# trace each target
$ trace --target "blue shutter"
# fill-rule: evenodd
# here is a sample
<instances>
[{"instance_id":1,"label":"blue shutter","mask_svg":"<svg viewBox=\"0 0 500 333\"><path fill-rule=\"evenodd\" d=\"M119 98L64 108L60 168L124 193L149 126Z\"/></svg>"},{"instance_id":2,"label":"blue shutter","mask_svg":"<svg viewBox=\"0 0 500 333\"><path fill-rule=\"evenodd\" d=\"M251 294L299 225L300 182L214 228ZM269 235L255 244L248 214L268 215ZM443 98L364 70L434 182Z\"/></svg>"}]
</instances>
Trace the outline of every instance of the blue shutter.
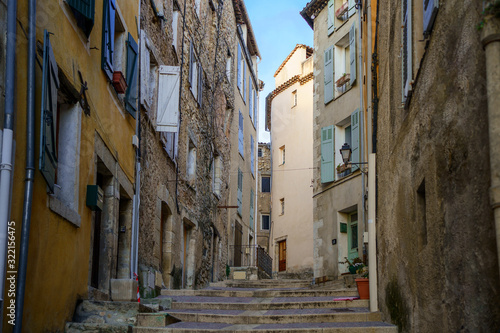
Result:
<instances>
[{"instance_id":1,"label":"blue shutter","mask_svg":"<svg viewBox=\"0 0 500 333\"><path fill-rule=\"evenodd\" d=\"M246 104L246 64L244 60L242 62L243 81L242 87L243 89L243 100Z\"/></svg>"},{"instance_id":2,"label":"blue shutter","mask_svg":"<svg viewBox=\"0 0 500 333\"><path fill-rule=\"evenodd\" d=\"M257 112L258 108L257 93L257 88L255 88L254 91L254 96L253 94L254 102L253 106L254 108L254 114L253 118L254 120L254 124L258 123L257 122Z\"/></svg>"},{"instance_id":3,"label":"blue shutter","mask_svg":"<svg viewBox=\"0 0 500 333\"><path fill-rule=\"evenodd\" d=\"M402 61L402 65L403 69L402 74L402 99L403 103L405 103L409 93L411 91L412 69L412 28L411 9L412 7L411 0L403 0L402 3L403 7L402 12L402 19L403 23L402 32L403 46L402 55L403 53Z\"/></svg>"},{"instance_id":4,"label":"blue shutter","mask_svg":"<svg viewBox=\"0 0 500 333\"><path fill-rule=\"evenodd\" d=\"M193 85L193 77L194 67L193 69L194 63L194 49L192 41L190 43L189 63L189 76L188 78L190 86L191 88Z\"/></svg>"},{"instance_id":5,"label":"blue shutter","mask_svg":"<svg viewBox=\"0 0 500 333\"><path fill-rule=\"evenodd\" d=\"M254 193L253 189L251 189L250 196L250 219L249 224L250 226L250 230L254 230Z\"/></svg>"},{"instance_id":6,"label":"blue shutter","mask_svg":"<svg viewBox=\"0 0 500 333\"><path fill-rule=\"evenodd\" d=\"M238 134L239 142L238 149L239 147L239 152L244 159L244 135L243 128L244 122L243 115L240 110L239 113L239 130Z\"/></svg>"},{"instance_id":7,"label":"blue shutter","mask_svg":"<svg viewBox=\"0 0 500 333\"><path fill-rule=\"evenodd\" d=\"M334 3L335 5L335 0L329 0L328 3L328 36L332 34L334 32L335 28L334 23L335 25L335 8Z\"/></svg>"},{"instance_id":8,"label":"blue shutter","mask_svg":"<svg viewBox=\"0 0 500 333\"><path fill-rule=\"evenodd\" d=\"M102 60L101 64L102 68L105 72L109 79L112 80L113 74L113 62L114 44L115 22L115 13L116 9L115 0L104 0L103 17L103 23L102 46Z\"/></svg>"},{"instance_id":9,"label":"blue shutter","mask_svg":"<svg viewBox=\"0 0 500 333\"><path fill-rule=\"evenodd\" d=\"M54 186L57 167L56 126L57 114L57 93L59 86L58 73L58 69L50 42L48 30L44 30L44 37L43 67L42 78L42 90L41 113L40 149L39 168L42 174L45 179L51 193L54 193Z\"/></svg>"},{"instance_id":10,"label":"blue shutter","mask_svg":"<svg viewBox=\"0 0 500 333\"><path fill-rule=\"evenodd\" d=\"M254 121L253 116L253 86L251 78L249 81L249 115L252 120L253 121Z\"/></svg>"},{"instance_id":11,"label":"blue shutter","mask_svg":"<svg viewBox=\"0 0 500 333\"><path fill-rule=\"evenodd\" d=\"M334 171L335 169L334 160L334 125L330 126L321 128L321 182L325 183L334 181L335 177Z\"/></svg>"},{"instance_id":12,"label":"blue shutter","mask_svg":"<svg viewBox=\"0 0 500 333\"><path fill-rule=\"evenodd\" d=\"M250 164L251 162L251 172L253 176L254 174L254 140L252 135L249 137L251 138L250 143L251 155L251 159Z\"/></svg>"},{"instance_id":13,"label":"blue shutter","mask_svg":"<svg viewBox=\"0 0 500 333\"><path fill-rule=\"evenodd\" d=\"M356 1L354 0L349 0L348 3L348 17L351 17L356 12L356 8L355 7Z\"/></svg>"},{"instance_id":14,"label":"blue shutter","mask_svg":"<svg viewBox=\"0 0 500 333\"><path fill-rule=\"evenodd\" d=\"M95 0L65 0L71 8L77 22L77 25L82 29L86 36L88 38L92 30L94 24L95 8Z\"/></svg>"},{"instance_id":15,"label":"blue shutter","mask_svg":"<svg viewBox=\"0 0 500 333\"><path fill-rule=\"evenodd\" d=\"M432 31L433 26L438 9L439 1L437 0L423 0L423 9L424 13L423 26L423 33L425 38L429 36L431 31Z\"/></svg>"},{"instance_id":16,"label":"blue shutter","mask_svg":"<svg viewBox=\"0 0 500 333\"><path fill-rule=\"evenodd\" d=\"M197 98L200 108L202 107L203 91L204 78L203 75L203 66L202 68L201 63L200 61L198 68L198 91Z\"/></svg>"},{"instance_id":17,"label":"blue shutter","mask_svg":"<svg viewBox=\"0 0 500 333\"><path fill-rule=\"evenodd\" d=\"M350 54L350 84L351 86L355 83L356 79L356 31L355 24L353 24L350 29L349 32L349 40L350 48L349 46Z\"/></svg>"},{"instance_id":18,"label":"blue shutter","mask_svg":"<svg viewBox=\"0 0 500 333\"><path fill-rule=\"evenodd\" d=\"M242 87L241 88L242 83L241 80L242 76L241 69L242 71L241 64L242 55L241 52L241 47L239 43L238 44L238 51L237 58L238 56L237 63L237 86L241 93Z\"/></svg>"},{"instance_id":19,"label":"blue shutter","mask_svg":"<svg viewBox=\"0 0 500 333\"><path fill-rule=\"evenodd\" d=\"M125 100L126 110L135 118L136 116L138 105L138 46L133 38L129 32L127 43L127 69L126 74L127 88L125 96Z\"/></svg>"},{"instance_id":20,"label":"blue shutter","mask_svg":"<svg viewBox=\"0 0 500 333\"><path fill-rule=\"evenodd\" d=\"M238 205L237 211L240 216L242 216L242 197L243 179L243 174L239 168L238 169L238 180L237 199L237 207Z\"/></svg>"},{"instance_id":21,"label":"blue shutter","mask_svg":"<svg viewBox=\"0 0 500 333\"><path fill-rule=\"evenodd\" d=\"M325 104L333 100L334 96L334 83L333 81L334 73L333 54L334 46L331 46L325 51L324 56L324 100Z\"/></svg>"},{"instance_id":22,"label":"blue shutter","mask_svg":"<svg viewBox=\"0 0 500 333\"><path fill-rule=\"evenodd\" d=\"M359 109L356 109L351 115L351 147L352 153L351 158L351 162L356 163L360 163L360 137L361 129L360 122L361 113ZM360 165L353 164L351 170L354 171L358 169Z\"/></svg>"}]
</instances>

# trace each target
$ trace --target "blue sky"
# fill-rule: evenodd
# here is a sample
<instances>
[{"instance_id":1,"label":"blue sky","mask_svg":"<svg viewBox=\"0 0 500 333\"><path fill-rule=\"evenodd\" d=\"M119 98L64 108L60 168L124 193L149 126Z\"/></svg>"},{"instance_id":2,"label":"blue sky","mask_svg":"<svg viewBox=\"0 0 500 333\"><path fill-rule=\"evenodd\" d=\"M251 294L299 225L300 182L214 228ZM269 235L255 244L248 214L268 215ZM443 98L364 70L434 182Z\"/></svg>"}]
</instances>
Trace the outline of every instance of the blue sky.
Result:
<instances>
[{"instance_id":1,"label":"blue sky","mask_svg":"<svg viewBox=\"0 0 500 333\"><path fill-rule=\"evenodd\" d=\"M269 142L269 133L265 131L265 97L275 88L274 81L274 74L280 65L294 48L296 44L304 44L313 47L313 31L299 13L305 7L309 0L246 0L245 3L256 38L262 60L259 65L259 79L265 82L265 87L263 91L260 95L260 121L258 138L259 142Z\"/></svg>"}]
</instances>

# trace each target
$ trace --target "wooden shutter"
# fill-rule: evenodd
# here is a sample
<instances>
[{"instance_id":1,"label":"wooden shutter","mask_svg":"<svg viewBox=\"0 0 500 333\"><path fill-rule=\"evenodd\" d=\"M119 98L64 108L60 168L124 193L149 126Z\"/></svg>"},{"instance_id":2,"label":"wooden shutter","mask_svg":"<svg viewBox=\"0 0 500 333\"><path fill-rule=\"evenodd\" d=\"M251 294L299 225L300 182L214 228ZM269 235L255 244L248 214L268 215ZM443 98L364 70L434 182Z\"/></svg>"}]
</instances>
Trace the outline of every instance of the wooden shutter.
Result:
<instances>
[{"instance_id":1,"label":"wooden shutter","mask_svg":"<svg viewBox=\"0 0 500 333\"><path fill-rule=\"evenodd\" d=\"M190 43L189 63L189 78L188 78L190 86L191 88L193 85L193 77L194 69L193 67L195 62L194 57L194 47L192 41Z\"/></svg>"},{"instance_id":2,"label":"wooden shutter","mask_svg":"<svg viewBox=\"0 0 500 333\"><path fill-rule=\"evenodd\" d=\"M156 130L160 132L177 132L179 116L179 100L180 78L180 66L160 66L159 71L157 114L156 120L157 118Z\"/></svg>"},{"instance_id":3,"label":"wooden shutter","mask_svg":"<svg viewBox=\"0 0 500 333\"><path fill-rule=\"evenodd\" d=\"M257 88L255 88L254 91L254 96L253 94L254 102L253 106L254 108L254 117L253 115L254 124L256 124L257 120L258 101L257 96Z\"/></svg>"},{"instance_id":4,"label":"wooden shutter","mask_svg":"<svg viewBox=\"0 0 500 333\"><path fill-rule=\"evenodd\" d=\"M423 17L424 15L423 24L423 33L425 38L429 36L433 26L435 18L437 14L439 2L438 0L423 0L423 12L424 10Z\"/></svg>"},{"instance_id":5,"label":"wooden shutter","mask_svg":"<svg viewBox=\"0 0 500 333\"><path fill-rule=\"evenodd\" d=\"M176 53L180 52L178 43L180 39L179 36L179 32L181 31L180 26L181 25L180 20L181 16L179 15L179 11L175 10L177 11L173 11L172 30L173 35L172 44Z\"/></svg>"},{"instance_id":6,"label":"wooden shutter","mask_svg":"<svg viewBox=\"0 0 500 333\"><path fill-rule=\"evenodd\" d=\"M214 160L214 192L218 195L220 195L221 191L221 182L222 184L221 175L222 160L221 156L217 156Z\"/></svg>"},{"instance_id":7,"label":"wooden shutter","mask_svg":"<svg viewBox=\"0 0 500 333\"><path fill-rule=\"evenodd\" d=\"M239 146L239 152L244 159L244 135L243 128L244 122L243 115L240 110L239 112L239 130L238 135L239 139L239 143L238 148Z\"/></svg>"},{"instance_id":8,"label":"wooden shutter","mask_svg":"<svg viewBox=\"0 0 500 333\"><path fill-rule=\"evenodd\" d=\"M249 81L249 115L252 120L253 121L254 121L253 116L253 86L251 78Z\"/></svg>"},{"instance_id":9,"label":"wooden shutter","mask_svg":"<svg viewBox=\"0 0 500 333\"><path fill-rule=\"evenodd\" d=\"M126 110L135 118L137 113L138 105L138 46L136 42L129 32L127 43L127 63L126 74L127 88L125 96L125 102Z\"/></svg>"},{"instance_id":10,"label":"wooden shutter","mask_svg":"<svg viewBox=\"0 0 500 333\"><path fill-rule=\"evenodd\" d=\"M334 125L330 126L321 128L321 182L325 183L334 181L335 177L334 172L335 168L334 161L335 163L334 154Z\"/></svg>"},{"instance_id":11,"label":"wooden shutter","mask_svg":"<svg viewBox=\"0 0 500 333\"><path fill-rule=\"evenodd\" d=\"M403 46L402 55L403 53L402 62L403 71L402 76L402 100L404 104L411 89L412 71L412 29L411 10L412 6L411 4L411 0L403 0L402 2L403 8L402 12L403 18L402 16L403 25L402 32Z\"/></svg>"},{"instance_id":12,"label":"wooden shutter","mask_svg":"<svg viewBox=\"0 0 500 333\"><path fill-rule=\"evenodd\" d=\"M142 104L148 108L153 104L152 102L150 90L150 85L151 63L150 54L149 50L146 45L146 37L141 38L140 44L140 71L141 93L140 100ZM145 35L144 31L141 32Z\"/></svg>"},{"instance_id":13,"label":"wooden shutter","mask_svg":"<svg viewBox=\"0 0 500 333\"><path fill-rule=\"evenodd\" d=\"M328 3L328 36L332 34L334 32L335 28L334 23L335 25L335 8L334 3L335 5L335 0L329 0Z\"/></svg>"},{"instance_id":14,"label":"wooden shutter","mask_svg":"<svg viewBox=\"0 0 500 333\"><path fill-rule=\"evenodd\" d=\"M243 100L246 104L246 63L244 59L242 61L242 71L243 81L242 85L243 91Z\"/></svg>"},{"instance_id":15,"label":"wooden shutter","mask_svg":"<svg viewBox=\"0 0 500 333\"><path fill-rule=\"evenodd\" d=\"M199 63L198 68L198 76L197 81L198 79L197 90L197 101L199 105L200 109L202 107L203 91L204 77L203 73L203 69L201 65L201 63Z\"/></svg>"},{"instance_id":16,"label":"wooden shutter","mask_svg":"<svg viewBox=\"0 0 500 333\"><path fill-rule=\"evenodd\" d=\"M78 25L82 30L85 34L87 38L88 38L92 29L94 24L95 8L95 0L65 0L71 8L76 20Z\"/></svg>"},{"instance_id":17,"label":"wooden shutter","mask_svg":"<svg viewBox=\"0 0 500 333\"><path fill-rule=\"evenodd\" d=\"M250 146L251 152L250 150L251 159L250 164L251 162L251 172L253 176L254 174L254 168L255 170L254 161L254 140L252 135L249 137L251 138L250 142Z\"/></svg>"},{"instance_id":18,"label":"wooden shutter","mask_svg":"<svg viewBox=\"0 0 500 333\"><path fill-rule=\"evenodd\" d=\"M250 227L250 230L254 230L254 193L253 189L251 189L250 194L250 219L249 223Z\"/></svg>"},{"instance_id":19,"label":"wooden shutter","mask_svg":"<svg viewBox=\"0 0 500 333\"><path fill-rule=\"evenodd\" d=\"M115 0L104 0L103 18L102 43L102 60L101 64L102 68L105 72L109 79L112 80L114 68L113 67L114 40L115 26L115 15L116 9Z\"/></svg>"},{"instance_id":20,"label":"wooden shutter","mask_svg":"<svg viewBox=\"0 0 500 333\"><path fill-rule=\"evenodd\" d=\"M331 46L325 51L324 56L324 100L325 104L333 100L334 94L334 84L333 79L334 75L334 71L333 54L334 46Z\"/></svg>"},{"instance_id":21,"label":"wooden shutter","mask_svg":"<svg viewBox=\"0 0 500 333\"><path fill-rule=\"evenodd\" d=\"M361 130L360 121L361 113L359 109L356 109L351 115L351 147L352 153L351 158L351 162L358 163L360 162L360 146L361 142L360 138ZM358 169L360 165L353 164L351 170L354 171Z\"/></svg>"},{"instance_id":22,"label":"wooden shutter","mask_svg":"<svg viewBox=\"0 0 500 333\"><path fill-rule=\"evenodd\" d=\"M355 0L348 0L348 17L350 17L355 14L356 10L355 6L356 2Z\"/></svg>"},{"instance_id":23,"label":"wooden shutter","mask_svg":"<svg viewBox=\"0 0 500 333\"><path fill-rule=\"evenodd\" d=\"M237 58L238 56L237 63L237 86L241 93L242 87L242 69L241 58L242 60L241 47L239 42L238 45L238 51Z\"/></svg>"},{"instance_id":24,"label":"wooden shutter","mask_svg":"<svg viewBox=\"0 0 500 333\"><path fill-rule=\"evenodd\" d=\"M349 36L350 64L350 84L351 86L355 83L356 79L356 67L357 69L356 62L356 31L355 24L353 24L350 29L349 32Z\"/></svg>"},{"instance_id":25,"label":"wooden shutter","mask_svg":"<svg viewBox=\"0 0 500 333\"><path fill-rule=\"evenodd\" d=\"M238 181L237 200L237 204L238 208L237 211L240 216L242 216L242 197L243 179L243 174L239 168L238 169Z\"/></svg>"},{"instance_id":26,"label":"wooden shutter","mask_svg":"<svg viewBox=\"0 0 500 333\"><path fill-rule=\"evenodd\" d=\"M53 193L58 160L57 159L56 132L57 110L57 93L59 86L58 73L58 69L50 42L48 30L44 30L44 37L43 67L42 76L42 90L41 113L40 149L39 168L42 174L45 179L51 193Z\"/></svg>"}]
</instances>

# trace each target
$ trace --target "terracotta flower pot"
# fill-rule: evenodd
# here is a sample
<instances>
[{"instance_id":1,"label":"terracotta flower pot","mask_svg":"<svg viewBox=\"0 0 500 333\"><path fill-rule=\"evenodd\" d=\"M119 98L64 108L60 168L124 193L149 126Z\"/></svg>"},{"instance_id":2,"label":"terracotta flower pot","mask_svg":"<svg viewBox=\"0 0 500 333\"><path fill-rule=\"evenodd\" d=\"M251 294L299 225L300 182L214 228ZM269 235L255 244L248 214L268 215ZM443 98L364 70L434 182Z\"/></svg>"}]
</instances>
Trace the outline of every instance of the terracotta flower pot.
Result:
<instances>
[{"instance_id":1,"label":"terracotta flower pot","mask_svg":"<svg viewBox=\"0 0 500 333\"><path fill-rule=\"evenodd\" d=\"M355 279L357 286L358 292L360 299L369 299L369 279L365 278L357 278L359 279Z\"/></svg>"},{"instance_id":2,"label":"terracotta flower pot","mask_svg":"<svg viewBox=\"0 0 500 333\"><path fill-rule=\"evenodd\" d=\"M122 94L124 94L126 91L127 86L126 81L121 71L115 71L113 74L113 80L112 82L115 89L117 93Z\"/></svg>"}]
</instances>

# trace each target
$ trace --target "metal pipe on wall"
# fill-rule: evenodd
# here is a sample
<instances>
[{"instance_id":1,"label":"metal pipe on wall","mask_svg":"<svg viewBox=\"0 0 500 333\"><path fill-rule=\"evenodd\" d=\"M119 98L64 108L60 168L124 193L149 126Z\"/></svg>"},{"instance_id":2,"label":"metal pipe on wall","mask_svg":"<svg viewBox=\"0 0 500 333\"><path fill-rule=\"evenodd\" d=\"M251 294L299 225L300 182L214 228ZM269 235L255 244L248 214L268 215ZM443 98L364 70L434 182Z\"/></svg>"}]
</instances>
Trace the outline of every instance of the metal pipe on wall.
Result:
<instances>
[{"instance_id":1,"label":"metal pipe on wall","mask_svg":"<svg viewBox=\"0 0 500 333\"><path fill-rule=\"evenodd\" d=\"M370 153L368 159L369 159L368 164L370 178L368 178L368 227L369 241L368 245L369 247L368 251L369 257L369 270L370 274L369 283L370 307L370 312L377 312L378 310L377 272L376 243L376 179L375 175L376 169L376 154Z\"/></svg>"},{"instance_id":2,"label":"metal pipe on wall","mask_svg":"<svg viewBox=\"0 0 500 333\"><path fill-rule=\"evenodd\" d=\"M29 12L28 17L29 23L28 34L27 91L26 137L26 170L25 187L23 207L21 237L16 297L16 317L14 331L16 333L20 333L22 329L22 322L24 303L25 287L28 259L29 236L30 228L34 181L35 165L35 101L36 87L35 74L36 52L36 0L29 0Z\"/></svg>"},{"instance_id":3,"label":"metal pipe on wall","mask_svg":"<svg viewBox=\"0 0 500 333\"><path fill-rule=\"evenodd\" d=\"M7 228L10 217L12 167L13 163L12 159L14 131L14 112L15 86L16 40L17 0L8 0L7 5L7 35L6 41L7 45L6 56L5 85L5 105L4 126L2 142L2 151L0 165L0 275L0 314L3 315L4 299L3 300L6 275Z\"/></svg>"},{"instance_id":4,"label":"metal pipe on wall","mask_svg":"<svg viewBox=\"0 0 500 333\"><path fill-rule=\"evenodd\" d=\"M484 19L485 23L481 33L481 40L485 51L486 65L487 90L488 108L489 137L490 155L491 182L490 193L490 202L494 213L497 247L497 255L500 269L500 76L500 19L491 15Z\"/></svg>"}]
</instances>

